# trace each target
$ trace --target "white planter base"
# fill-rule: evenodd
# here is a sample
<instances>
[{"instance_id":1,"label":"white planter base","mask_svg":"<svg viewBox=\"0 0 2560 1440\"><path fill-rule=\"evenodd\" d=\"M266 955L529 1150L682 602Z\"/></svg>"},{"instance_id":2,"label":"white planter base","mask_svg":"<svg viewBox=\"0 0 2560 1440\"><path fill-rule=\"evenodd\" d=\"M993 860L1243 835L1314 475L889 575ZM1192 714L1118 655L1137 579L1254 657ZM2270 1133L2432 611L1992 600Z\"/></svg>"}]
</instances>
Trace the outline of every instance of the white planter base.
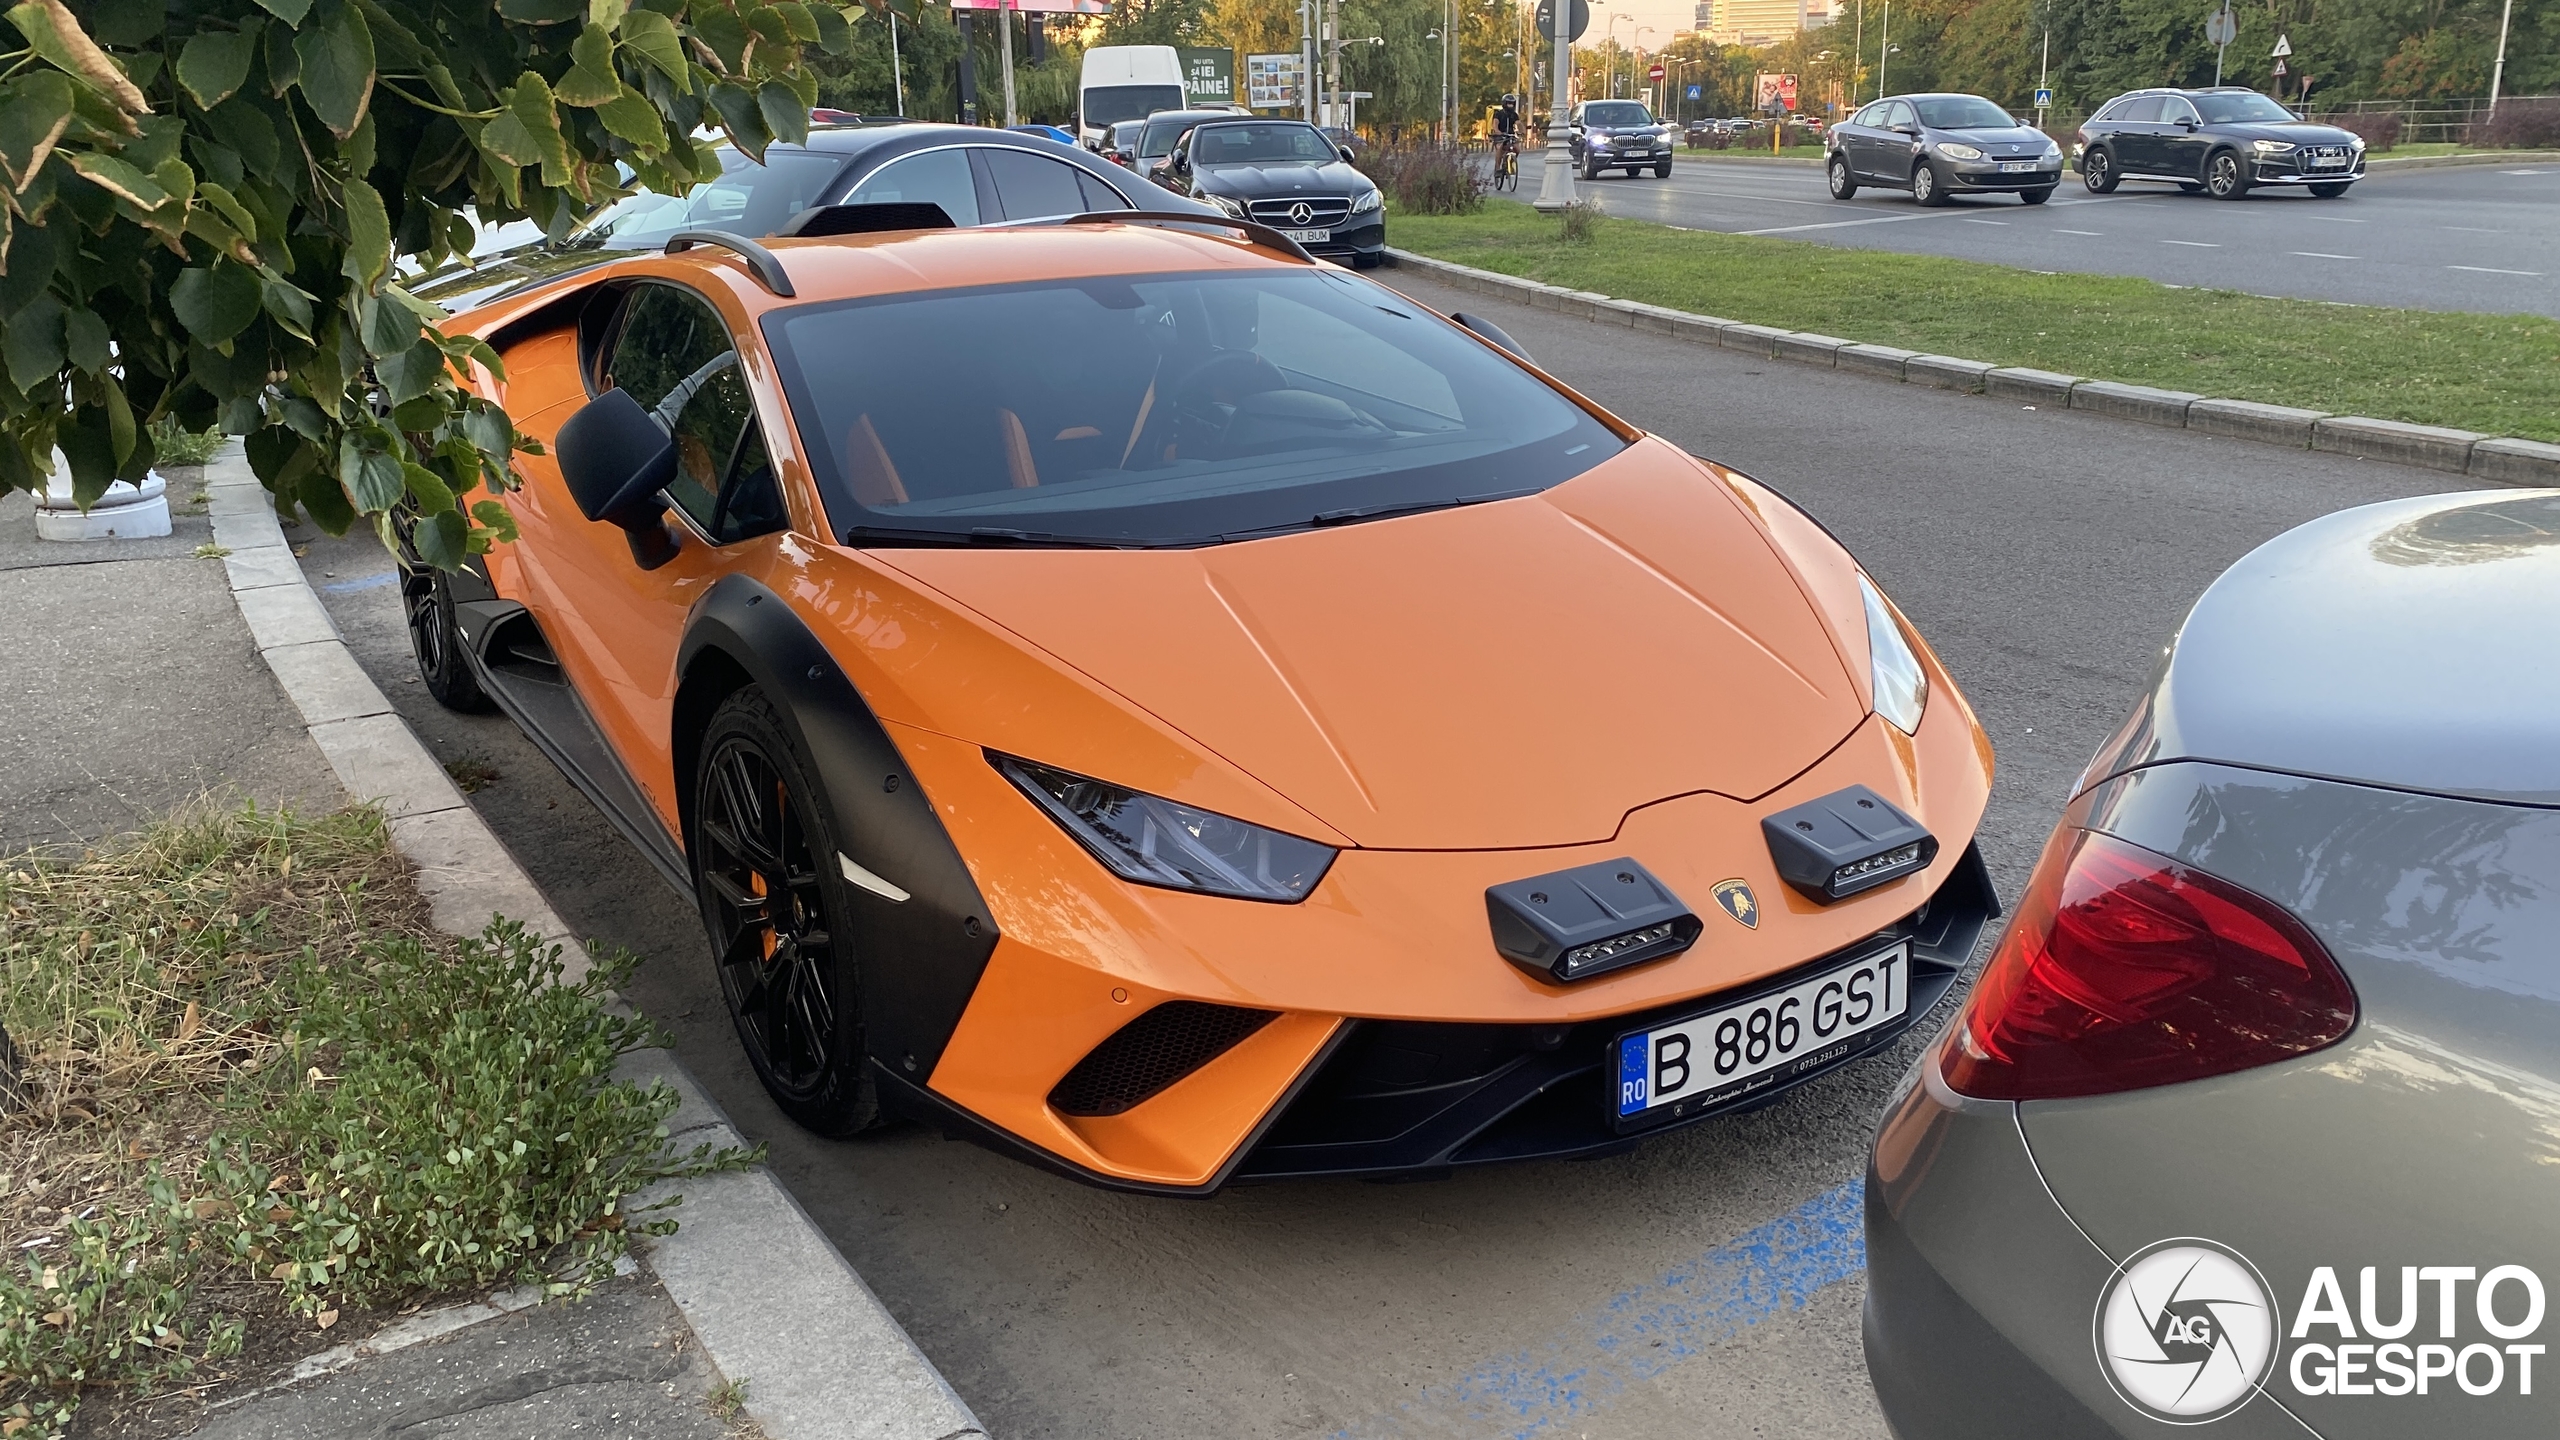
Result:
<instances>
[{"instance_id":1,"label":"white planter base","mask_svg":"<svg viewBox=\"0 0 2560 1440\"><path fill-rule=\"evenodd\" d=\"M36 530L41 540L69 542L166 537L172 533L171 515L165 495L166 481L154 470L139 487L123 481L115 482L91 509L82 513L73 499L67 464L59 463L36 507Z\"/></svg>"}]
</instances>

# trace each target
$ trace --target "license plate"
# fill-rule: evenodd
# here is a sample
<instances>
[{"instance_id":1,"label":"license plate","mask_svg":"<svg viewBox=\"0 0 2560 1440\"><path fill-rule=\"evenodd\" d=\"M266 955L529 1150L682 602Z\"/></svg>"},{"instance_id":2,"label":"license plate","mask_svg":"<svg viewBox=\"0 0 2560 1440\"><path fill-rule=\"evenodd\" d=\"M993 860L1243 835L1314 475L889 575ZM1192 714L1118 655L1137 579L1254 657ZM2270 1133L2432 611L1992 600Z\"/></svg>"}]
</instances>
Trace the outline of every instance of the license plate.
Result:
<instances>
[{"instance_id":1,"label":"license plate","mask_svg":"<svg viewBox=\"0 0 2560 1440\"><path fill-rule=\"evenodd\" d=\"M2040 168L2040 162L2032 161L2005 161L1998 164L1999 173L2031 173Z\"/></svg>"},{"instance_id":2,"label":"license plate","mask_svg":"<svg viewBox=\"0 0 2560 1440\"><path fill-rule=\"evenodd\" d=\"M2348 164L2348 157L2338 156L2314 156L2311 163L2314 168L2342 168Z\"/></svg>"},{"instance_id":3,"label":"license plate","mask_svg":"<svg viewBox=\"0 0 2560 1440\"><path fill-rule=\"evenodd\" d=\"M1771 994L1621 1037L1615 1105L1622 1120L1670 1103L1703 1107L1778 1083L1847 1055L1855 1038L1900 1018L1908 1007L1908 942L1875 952Z\"/></svg>"},{"instance_id":4,"label":"license plate","mask_svg":"<svg viewBox=\"0 0 2560 1440\"><path fill-rule=\"evenodd\" d=\"M1290 240L1301 243L1320 243L1329 241L1331 237L1331 229L1321 228L1313 229L1283 229L1279 232Z\"/></svg>"}]
</instances>

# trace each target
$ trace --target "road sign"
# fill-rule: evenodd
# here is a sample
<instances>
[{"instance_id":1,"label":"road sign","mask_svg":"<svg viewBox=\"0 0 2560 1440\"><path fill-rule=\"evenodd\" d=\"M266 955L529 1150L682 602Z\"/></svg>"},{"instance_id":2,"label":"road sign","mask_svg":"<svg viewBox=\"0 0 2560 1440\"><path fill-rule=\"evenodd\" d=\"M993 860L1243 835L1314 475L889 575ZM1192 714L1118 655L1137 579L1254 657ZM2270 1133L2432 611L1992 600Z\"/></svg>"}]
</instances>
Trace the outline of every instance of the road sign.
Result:
<instances>
[{"instance_id":1,"label":"road sign","mask_svg":"<svg viewBox=\"0 0 2560 1440\"><path fill-rule=\"evenodd\" d=\"M2289 36L2280 35L2279 39L2271 52L2271 56L2279 58L2286 57L2293 53L2289 40Z\"/></svg>"},{"instance_id":2,"label":"road sign","mask_svg":"<svg viewBox=\"0 0 2560 1440\"><path fill-rule=\"evenodd\" d=\"M1665 78L1666 70L1664 65L1657 63L1650 67L1648 77L1650 81L1658 83Z\"/></svg>"},{"instance_id":3,"label":"road sign","mask_svg":"<svg viewBox=\"0 0 2560 1440\"><path fill-rule=\"evenodd\" d=\"M2052 103L2053 91L2049 88L2040 88L2035 91L2035 95L2033 108L2040 110L2050 109Z\"/></svg>"},{"instance_id":4,"label":"road sign","mask_svg":"<svg viewBox=\"0 0 2560 1440\"><path fill-rule=\"evenodd\" d=\"M1571 0L1567 40L1579 40L1587 30L1590 20L1590 8L1588 0ZM1555 0L1540 0L1536 13L1536 24L1540 35L1550 40L1555 39Z\"/></svg>"},{"instance_id":5,"label":"road sign","mask_svg":"<svg viewBox=\"0 0 2560 1440\"><path fill-rule=\"evenodd\" d=\"M1700 100L1703 94L1702 84L1693 83L1686 86L1686 98L1690 100Z\"/></svg>"},{"instance_id":6,"label":"road sign","mask_svg":"<svg viewBox=\"0 0 2560 1440\"><path fill-rule=\"evenodd\" d=\"M2227 9L2217 11L2208 17L2206 28L2209 42L2217 46L2226 46L2236 40L2237 28L2237 16Z\"/></svg>"},{"instance_id":7,"label":"road sign","mask_svg":"<svg viewBox=\"0 0 2560 1440\"><path fill-rule=\"evenodd\" d=\"M2288 73L2287 63L2284 59L2278 58L2275 63L2273 69L2273 74L2280 77Z\"/></svg>"}]
</instances>

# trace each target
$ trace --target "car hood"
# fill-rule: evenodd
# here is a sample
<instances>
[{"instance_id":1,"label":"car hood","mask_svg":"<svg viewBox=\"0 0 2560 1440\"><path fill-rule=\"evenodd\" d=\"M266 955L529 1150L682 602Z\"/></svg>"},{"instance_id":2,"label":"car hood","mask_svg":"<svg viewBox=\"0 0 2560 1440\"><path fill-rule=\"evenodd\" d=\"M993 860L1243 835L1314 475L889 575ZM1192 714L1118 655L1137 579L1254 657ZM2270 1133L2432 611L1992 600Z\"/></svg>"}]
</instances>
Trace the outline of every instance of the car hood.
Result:
<instances>
[{"instance_id":1,"label":"car hood","mask_svg":"<svg viewBox=\"0 0 2560 1440\"><path fill-rule=\"evenodd\" d=\"M1297 195L1357 195L1374 187L1368 177L1346 162L1337 161L1321 164L1229 165L1199 168L1196 181L1201 192L1219 194L1241 199L1256 199Z\"/></svg>"},{"instance_id":2,"label":"car hood","mask_svg":"<svg viewBox=\"0 0 2560 1440\"><path fill-rule=\"evenodd\" d=\"M1364 847L1443 850L1533 847L1606 841L1631 809L1673 796L1709 792L1751 800L1789 781L1841 742L1867 712L1843 654L1865 666L1865 640L1836 640L1800 581L1727 485L1672 445L1648 438L1581 476L1535 496L1221 546L1149 551L888 549L868 552L1171 726Z\"/></svg>"},{"instance_id":3,"label":"car hood","mask_svg":"<svg viewBox=\"0 0 2560 1440\"><path fill-rule=\"evenodd\" d=\"M1669 127L1658 124L1637 126L1586 125L1581 127L1588 134L1607 136L1627 135L1632 136L1649 136L1667 133Z\"/></svg>"},{"instance_id":4,"label":"car hood","mask_svg":"<svg viewBox=\"0 0 2560 1440\"><path fill-rule=\"evenodd\" d=\"M2351 132L2339 127L2308 122L2253 122L2207 126L2214 135L2237 139L2271 139L2299 145L2326 145L2351 144L2357 137Z\"/></svg>"},{"instance_id":5,"label":"car hood","mask_svg":"<svg viewBox=\"0 0 2560 1440\"><path fill-rule=\"evenodd\" d=\"M2042 154L2046 148L2048 139L2043 133L2028 127L1981 127L1931 129L1931 137L1956 140L1982 148L1988 153L2004 156Z\"/></svg>"}]
</instances>

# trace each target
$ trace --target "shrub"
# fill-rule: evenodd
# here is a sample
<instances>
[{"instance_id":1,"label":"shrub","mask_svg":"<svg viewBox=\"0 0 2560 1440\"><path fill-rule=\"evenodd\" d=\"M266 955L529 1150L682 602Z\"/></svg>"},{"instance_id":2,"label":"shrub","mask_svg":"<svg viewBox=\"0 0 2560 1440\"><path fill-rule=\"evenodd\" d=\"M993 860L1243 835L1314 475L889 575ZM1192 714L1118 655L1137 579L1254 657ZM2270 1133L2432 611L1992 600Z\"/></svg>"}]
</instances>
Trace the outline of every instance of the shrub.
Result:
<instances>
[{"instance_id":1,"label":"shrub","mask_svg":"<svg viewBox=\"0 0 2560 1440\"><path fill-rule=\"evenodd\" d=\"M2363 138L2369 151L2386 151L2395 147L2403 132L2403 118L2396 112L2342 113L2313 117L2319 122L2345 129Z\"/></svg>"},{"instance_id":2,"label":"shrub","mask_svg":"<svg viewBox=\"0 0 2560 1440\"><path fill-rule=\"evenodd\" d=\"M1424 144L1405 147L1377 147L1361 159L1361 166L1403 213L1441 215L1473 213L1480 205L1490 174L1462 147Z\"/></svg>"},{"instance_id":3,"label":"shrub","mask_svg":"<svg viewBox=\"0 0 2560 1440\"><path fill-rule=\"evenodd\" d=\"M174 415L165 415L151 425L151 435L155 452L154 463L160 466L200 466L207 463L225 439L218 427L197 431L182 427Z\"/></svg>"},{"instance_id":4,"label":"shrub","mask_svg":"<svg viewBox=\"0 0 2560 1440\"><path fill-rule=\"evenodd\" d=\"M2560 98L2538 98L2522 100L2501 100L2494 119L2475 127L2475 142L2492 148L2560 148Z\"/></svg>"},{"instance_id":5,"label":"shrub","mask_svg":"<svg viewBox=\"0 0 2560 1440\"><path fill-rule=\"evenodd\" d=\"M1587 243L1596 239L1605 222L1605 217L1597 206L1588 201L1577 201L1562 211L1562 239L1572 243Z\"/></svg>"}]
</instances>

